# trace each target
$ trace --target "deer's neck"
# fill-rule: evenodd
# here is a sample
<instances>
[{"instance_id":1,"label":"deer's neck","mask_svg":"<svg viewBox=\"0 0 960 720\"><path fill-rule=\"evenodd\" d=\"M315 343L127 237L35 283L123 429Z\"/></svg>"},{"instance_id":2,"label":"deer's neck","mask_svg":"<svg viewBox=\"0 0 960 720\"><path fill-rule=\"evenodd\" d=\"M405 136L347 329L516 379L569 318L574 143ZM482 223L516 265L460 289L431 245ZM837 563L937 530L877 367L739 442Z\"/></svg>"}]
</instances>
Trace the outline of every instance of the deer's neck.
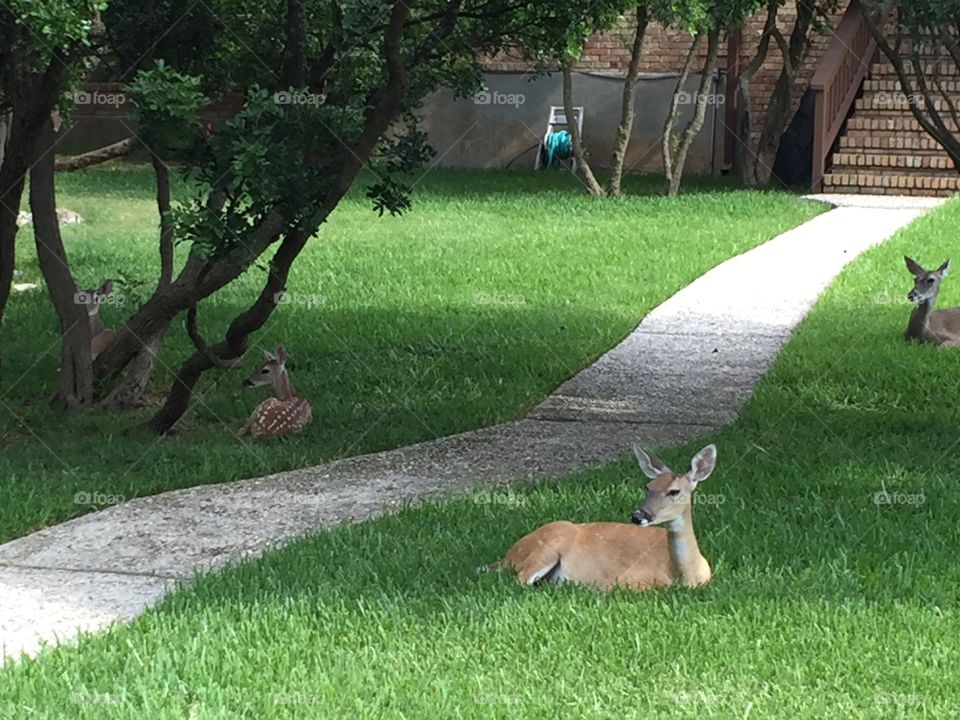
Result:
<instances>
[{"instance_id":1,"label":"deer's neck","mask_svg":"<svg viewBox=\"0 0 960 720\"><path fill-rule=\"evenodd\" d=\"M920 302L911 314L905 334L906 340L913 340L924 341L928 339L929 335L928 327L929 317L934 305L936 298L931 299Z\"/></svg>"},{"instance_id":2,"label":"deer's neck","mask_svg":"<svg viewBox=\"0 0 960 720\"><path fill-rule=\"evenodd\" d=\"M289 377L285 369L276 374L273 384L273 393L276 398L280 400L287 400L297 396Z\"/></svg>"},{"instance_id":3,"label":"deer's neck","mask_svg":"<svg viewBox=\"0 0 960 720\"><path fill-rule=\"evenodd\" d=\"M709 565L701 553L698 544L693 528L691 511L688 507L686 512L669 523L666 527L668 534L670 554L678 576L685 585L692 586L703 584L709 580L711 572Z\"/></svg>"},{"instance_id":4,"label":"deer's neck","mask_svg":"<svg viewBox=\"0 0 960 720\"><path fill-rule=\"evenodd\" d=\"M92 314L88 313L90 332L91 337L95 337L102 333L105 329L98 312Z\"/></svg>"}]
</instances>

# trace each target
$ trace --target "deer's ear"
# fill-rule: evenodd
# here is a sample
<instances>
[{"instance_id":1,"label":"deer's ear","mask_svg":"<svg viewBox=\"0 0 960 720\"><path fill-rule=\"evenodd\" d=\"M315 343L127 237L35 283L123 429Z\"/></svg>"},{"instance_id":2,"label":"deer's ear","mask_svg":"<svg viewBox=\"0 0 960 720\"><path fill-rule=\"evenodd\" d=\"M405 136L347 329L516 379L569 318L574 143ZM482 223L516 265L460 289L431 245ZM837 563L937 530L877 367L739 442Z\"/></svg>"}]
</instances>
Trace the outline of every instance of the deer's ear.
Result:
<instances>
[{"instance_id":1,"label":"deer's ear","mask_svg":"<svg viewBox=\"0 0 960 720\"><path fill-rule=\"evenodd\" d=\"M925 272L923 268L915 261L911 258L907 256L904 256L906 266L911 273L916 276Z\"/></svg>"},{"instance_id":2,"label":"deer's ear","mask_svg":"<svg viewBox=\"0 0 960 720\"><path fill-rule=\"evenodd\" d=\"M96 292L99 295L106 295L112 292L113 285L111 280L105 280Z\"/></svg>"},{"instance_id":3,"label":"deer's ear","mask_svg":"<svg viewBox=\"0 0 960 720\"><path fill-rule=\"evenodd\" d=\"M265 361L274 361L277 359L274 354L269 351L265 349L261 349L262 356Z\"/></svg>"},{"instance_id":4,"label":"deer's ear","mask_svg":"<svg viewBox=\"0 0 960 720\"><path fill-rule=\"evenodd\" d=\"M287 360L288 356L284 346L280 345L277 349L275 354L276 358L279 363L284 364Z\"/></svg>"},{"instance_id":5,"label":"deer's ear","mask_svg":"<svg viewBox=\"0 0 960 720\"><path fill-rule=\"evenodd\" d=\"M717 450L715 445L711 444L704 448L692 459L689 477L692 482L697 483L701 482L707 479L714 469L716 462Z\"/></svg>"},{"instance_id":6,"label":"deer's ear","mask_svg":"<svg viewBox=\"0 0 960 720\"><path fill-rule=\"evenodd\" d=\"M661 475L671 472L669 468L656 456L646 451L639 444L634 444L632 447L636 458L643 473L650 479L655 479Z\"/></svg>"},{"instance_id":7,"label":"deer's ear","mask_svg":"<svg viewBox=\"0 0 960 720\"><path fill-rule=\"evenodd\" d=\"M941 277L946 276L948 270L950 265L950 261L948 258L937 270L941 276Z\"/></svg>"}]
</instances>

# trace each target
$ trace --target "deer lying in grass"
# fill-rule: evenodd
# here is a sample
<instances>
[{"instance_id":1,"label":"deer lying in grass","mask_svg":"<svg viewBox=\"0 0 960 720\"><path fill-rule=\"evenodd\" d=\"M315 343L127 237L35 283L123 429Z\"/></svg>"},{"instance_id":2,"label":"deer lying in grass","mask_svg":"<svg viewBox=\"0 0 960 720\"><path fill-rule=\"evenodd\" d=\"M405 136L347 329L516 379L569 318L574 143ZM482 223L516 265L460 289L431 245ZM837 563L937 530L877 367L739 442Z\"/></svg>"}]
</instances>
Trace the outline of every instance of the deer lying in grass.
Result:
<instances>
[{"instance_id":1,"label":"deer lying in grass","mask_svg":"<svg viewBox=\"0 0 960 720\"><path fill-rule=\"evenodd\" d=\"M285 365L288 357L284 346L279 346L274 354L263 350L264 361L244 382L245 387L254 387L268 384L272 386L273 396L265 400L254 410L241 430L240 435L250 434L254 439L263 439L294 434L300 431L311 420L312 412L309 402L294 390Z\"/></svg>"},{"instance_id":2,"label":"deer lying in grass","mask_svg":"<svg viewBox=\"0 0 960 720\"><path fill-rule=\"evenodd\" d=\"M521 538L499 563L499 567L515 570L521 583L531 585L544 581L558 584L568 581L606 590L618 587L640 590L658 586L668 586L679 580L684 586L696 586L708 583L712 575L710 565L700 552L693 527L692 514L692 496L698 485L709 477L716 464L716 446L708 445L693 458L690 470L682 474L674 473L658 458L635 445L634 451L642 471L651 480L644 503L632 515L632 524L607 522L576 524L565 521L552 522Z\"/></svg>"},{"instance_id":3,"label":"deer lying in grass","mask_svg":"<svg viewBox=\"0 0 960 720\"><path fill-rule=\"evenodd\" d=\"M934 271L927 271L911 258L905 257L906 266L915 278L915 286L908 294L908 300L917 304L911 315L903 337L908 341L932 343L944 348L960 346L960 307L956 307L934 311L933 309L940 289L942 279L947 273L950 263L949 259Z\"/></svg>"},{"instance_id":4,"label":"deer lying in grass","mask_svg":"<svg viewBox=\"0 0 960 720\"><path fill-rule=\"evenodd\" d=\"M97 290L79 290L75 296L75 301L85 305L89 319L91 340L91 359L95 360L100 353L106 348L115 336L115 332L104 327L100 314L100 307L104 300L112 291L112 280L105 280Z\"/></svg>"}]
</instances>

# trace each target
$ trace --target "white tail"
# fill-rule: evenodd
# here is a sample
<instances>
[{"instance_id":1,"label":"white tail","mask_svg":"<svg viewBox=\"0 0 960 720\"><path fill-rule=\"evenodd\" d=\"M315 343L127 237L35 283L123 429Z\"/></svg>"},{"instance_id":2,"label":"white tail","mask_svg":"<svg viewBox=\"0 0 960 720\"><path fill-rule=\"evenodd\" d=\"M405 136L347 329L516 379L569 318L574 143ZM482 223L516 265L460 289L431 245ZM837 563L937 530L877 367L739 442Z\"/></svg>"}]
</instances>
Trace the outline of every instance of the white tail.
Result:
<instances>
[{"instance_id":1,"label":"white tail","mask_svg":"<svg viewBox=\"0 0 960 720\"><path fill-rule=\"evenodd\" d=\"M106 280L96 290L79 290L75 296L75 301L84 305L87 311L90 326L91 344L90 354L93 361L106 348L115 336L115 332L104 327L100 314L100 308L105 299L112 291L112 281Z\"/></svg>"},{"instance_id":2,"label":"white tail","mask_svg":"<svg viewBox=\"0 0 960 720\"><path fill-rule=\"evenodd\" d=\"M672 472L663 462L638 446L633 447L643 473L651 479L645 501L632 515L633 524L608 522L579 524L563 521L549 523L520 539L508 552L499 567L515 570L521 583L531 585L543 581L558 583L569 581L606 590L618 587L640 590L658 586L669 586L678 580L687 586L703 585L711 579L711 567L700 552L693 526L692 499L697 485L709 477L716 463L716 447L709 444L694 457L689 471L682 474Z\"/></svg>"},{"instance_id":3,"label":"white tail","mask_svg":"<svg viewBox=\"0 0 960 720\"><path fill-rule=\"evenodd\" d=\"M941 286L942 279L946 276L951 261L946 261L934 271L927 271L911 258L904 257L907 267L915 279L914 287L908 294L908 300L916 304L904 334L905 340L932 343L944 348L960 345L960 307L956 307L934 311L933 309Z\"/></svg>"},{"instance_id":4,"label":"white tail","mask_svg":"<svg viewBox=\"0 0 960 720\"><path fill-rule=\"evenodd\" d=\"M263 350L264 361L244 382L245 387L254 387L264 385L272 385L273 396L265 400L253 411L240 432L241 435L249 434L258 439L289 435L299 432L311 420L312 410L308 401L295 392L286 369L287 354L284 346L279 346L274 354Z\"/></svg>"}]
</instances>

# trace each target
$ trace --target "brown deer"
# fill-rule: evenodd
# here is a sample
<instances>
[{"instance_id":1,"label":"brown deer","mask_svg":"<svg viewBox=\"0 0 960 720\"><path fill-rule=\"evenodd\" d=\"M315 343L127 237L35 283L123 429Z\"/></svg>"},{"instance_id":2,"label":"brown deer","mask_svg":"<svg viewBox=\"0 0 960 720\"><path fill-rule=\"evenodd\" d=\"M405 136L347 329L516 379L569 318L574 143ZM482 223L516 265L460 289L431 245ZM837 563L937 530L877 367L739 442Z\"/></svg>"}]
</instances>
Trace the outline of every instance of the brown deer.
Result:
<instances>
[{"instance_id":1,"label":"brown deer","mask_svg":"<svg viewBox=\"0 0 960 720\"><path fill-rule=\"evenodd\" d=\"M245 387L254 387L264 385L272 385L273 395L260 403L250 416L240 431L240 435L250 434L254 439L264 439L295 434L311 421L312 413L310 403L296 392L290 380L286 365L288 357L285 349L281 344L274 353L262 350L264 361L244 382Z\"/></svg>"},{"instance_id":2,"label":"brown deer","mask_svg":"<svg viewBox=\"0 0 960 720\"><path fill-rule=\"evenodd\" d=\"M917 304L912 312L904 336L905 340L936 344L942 348L960 346L960 306L935 311L933 310L941 285L942 279L946 276L950 263L949 259L934 271L927 271L911 258L905 256L905 263L915 280L914 288L908 293L908 300Z\"/></svg>"},{"instance_id":3,"label":"brown deer","mask_svg":"<svg viewBox=\"0 0 960 720\"><path fill-rule=\"evenodd\" d=\"M106 348L115 336L115 331L104 328L100 313L100 307L108 294L112 293L112 280L105 280L100 287L94 290L78 290L75 296L75 302L83 304L86 308L90 325L91 345L90 351L91 360L95 360L100 353Z\"/></svg>"},{"instance_id":4,"label":"brown deer","mask_svg":"<svg viewBox=\"0 0 960 720\"><path fill-rule=\"evenodd\" d=\"M558 584L568 581L607 590L617 587L641 590L659 586L668 586L679 580L685 586L699 586L711 581L711 567L700 551L693 528L692 497L697 486L709 477L716 464L716 446L708 445L693 458L690 470L685 473L674 473L658 458L635 445L634 451L642 471L651 480L644 503L631 515L633 524L608 522L577 524L565 521L549 523L520 539L499 563L499 567L515 570L521 583L531 586L543 581Z\"/></svg>"}]
</instances>

